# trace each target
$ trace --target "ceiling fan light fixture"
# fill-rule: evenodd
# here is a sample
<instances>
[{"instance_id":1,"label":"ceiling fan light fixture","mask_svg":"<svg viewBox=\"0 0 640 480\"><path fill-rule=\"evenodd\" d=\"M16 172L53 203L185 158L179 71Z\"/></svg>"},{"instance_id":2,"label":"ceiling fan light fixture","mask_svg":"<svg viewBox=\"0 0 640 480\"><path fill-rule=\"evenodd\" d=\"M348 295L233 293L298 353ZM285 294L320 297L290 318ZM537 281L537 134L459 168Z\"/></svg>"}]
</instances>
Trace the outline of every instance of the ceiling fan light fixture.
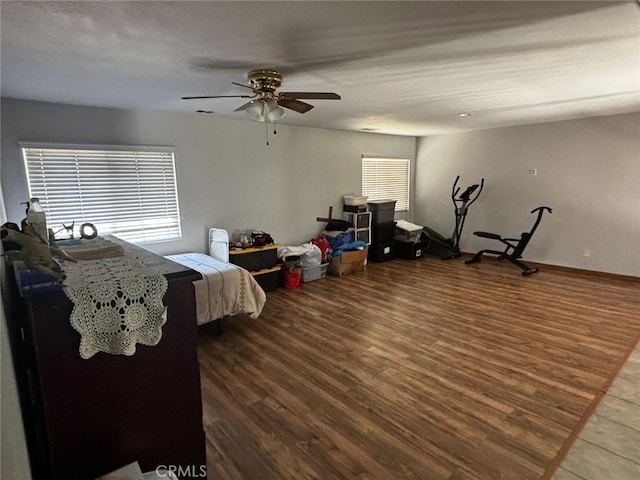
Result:
<instances>
[{"instance_id":1,"label":"ceiling fan light fixture","mask_svg":"<svg viewBox=\"0 0 640 480\"><path fill-rule=\"evenodd\" d=\"M273 99L264 100L260 99L251 102L251 105L245 109L248 115L255 120L262 122L274 122L279 120L285 116L285 110L277 104L277 102Z\"/></svg>"},{"instance_id":2,"label":"ceiling fan light fixture","mask_svg":"<svg viewBox=\"0 0 640 480\"><path fill-rule=\"evenodd\" d=\"M276 101L271 99L265 103L266 119L270 122L274 122L279 120L283 118L286 113L284 109L278 105Z\"/></svg>"},{"instance_id":3,"label":"ceiling fan light fixture","mask_svg":"<svg viewBox=\"0 0 640 480\"><path fill-rule=\"evenodd\" d=\"M249 116L258 121L263 121L264 117L264 110L265 104L260 100L256 100L249 102L252 104L244 110Z\"/></svg>"}]
</instances>

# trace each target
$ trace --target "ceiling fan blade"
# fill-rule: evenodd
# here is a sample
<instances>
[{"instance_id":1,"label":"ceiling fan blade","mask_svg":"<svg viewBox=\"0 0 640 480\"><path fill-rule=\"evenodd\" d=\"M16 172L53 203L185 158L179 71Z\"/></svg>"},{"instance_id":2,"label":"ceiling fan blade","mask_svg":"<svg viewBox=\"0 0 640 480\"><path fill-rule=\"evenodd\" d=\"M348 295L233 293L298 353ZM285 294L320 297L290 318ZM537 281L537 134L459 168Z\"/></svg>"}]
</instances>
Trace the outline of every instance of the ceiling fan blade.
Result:
<instances>
[{"instance_id":1,"label":"ceiling fan blade","mask_svg":"<svg viewBox=\"0 0 640 480\"><path fill-rule=\"evenodd\" d=\"M295 111L299 113L305 113L315 107L314 106L304 102L291 98L280 95L277 100L278 105Z\"/></svg>"},{"instance_id":2,"label":"ceiling fan blade","mask_svg":"<svg viewBox=\"0 0 640 480\"><path fill-rule=\"evenodd\" d=\"M256 101L252 100L246 103L234 110L235 111L240 111L245 110L255 103L254 102Z\"/></svg>"},{"instance_id":3,"label":"ceiling fan blade","mask_svg":"<svg viewBox=\"0 0 640 480\"><path fill-rule=\"evenodd\" d=\"M299 99L309 99L332 100L340 100L341 96L335 93L323 92L283 92L280 94L288 98Z\"/></svg>"},{"instance_id":4,"label":"ceiling fan blade","mask_svg":"<svg viewBox=\"0 0 640 480\"><path fill-rule=\"evenodd\" d=\"M214 96L190 96L182 97L180 98L184 100L199 99L204 99L225 98L253 98L257 95L218 95Z\"/></svg>"},{"instance_id":5,"label":"ceiling fan blade","mask_svg":"<svg viewBox=\"0 0 640 480\"><path fill-rule=\"evenodd\" d=\"M231 82L232 84L246 88L253 90L253 88L247 85L242 84L235 82Z\"/></svg>"}]
</instances>

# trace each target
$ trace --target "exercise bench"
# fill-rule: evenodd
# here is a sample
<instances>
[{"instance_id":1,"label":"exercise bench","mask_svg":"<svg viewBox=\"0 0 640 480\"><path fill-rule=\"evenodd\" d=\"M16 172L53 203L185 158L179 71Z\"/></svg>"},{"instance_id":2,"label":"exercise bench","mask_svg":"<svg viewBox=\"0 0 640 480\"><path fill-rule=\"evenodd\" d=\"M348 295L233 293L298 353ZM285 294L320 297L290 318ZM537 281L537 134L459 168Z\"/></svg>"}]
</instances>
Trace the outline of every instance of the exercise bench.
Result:
<instances>
[{"instance_id":1,"label":"exercise bench","mask_svg":"<svg viewBox=\"0 0 640 480\"><path fill-rule=\"evenodd\" d=\"M473 232L476 236L500 241L507 246L504 251L485 249L479 251L470 259L465 261L465 264L470 264L480 262L482 255L487 254L497 255L499 259L506 259L523 270L522 275L527 276L538 271L538 269L530 267L519 260L537 228L541 220L545 210L552 214L552 209L545 206L540 206L530 212L531 214L538 212L537 218L533 226L529 232L522 233L520 238L504 238L497 234L481 231Z\"/></svg>"}]
</instances>

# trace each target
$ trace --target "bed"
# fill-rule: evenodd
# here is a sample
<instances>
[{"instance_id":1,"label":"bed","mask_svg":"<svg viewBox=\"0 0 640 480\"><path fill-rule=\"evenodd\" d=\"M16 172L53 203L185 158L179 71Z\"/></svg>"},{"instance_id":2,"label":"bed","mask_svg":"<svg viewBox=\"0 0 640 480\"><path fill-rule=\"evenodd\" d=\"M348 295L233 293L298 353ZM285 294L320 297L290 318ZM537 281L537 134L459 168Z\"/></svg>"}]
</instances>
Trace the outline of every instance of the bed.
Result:
<instances>
[{"instance_id":1,"label":"bed","mask_svg":"<svg viewBox=\"0 0 640 480\"><path fill-rule=\"evenodd\" d=\"M259 316L266 301L266 294L250 273L243 268L228 262L228 235L225 230L217 229L209 229L209 255L201 253L187 253L168 255L165 258L195 270L202 274L202 279L194 282L196 303L197 323L201 325L226 317L243 313L254 319Z\"/></svg>"}]
</instances>

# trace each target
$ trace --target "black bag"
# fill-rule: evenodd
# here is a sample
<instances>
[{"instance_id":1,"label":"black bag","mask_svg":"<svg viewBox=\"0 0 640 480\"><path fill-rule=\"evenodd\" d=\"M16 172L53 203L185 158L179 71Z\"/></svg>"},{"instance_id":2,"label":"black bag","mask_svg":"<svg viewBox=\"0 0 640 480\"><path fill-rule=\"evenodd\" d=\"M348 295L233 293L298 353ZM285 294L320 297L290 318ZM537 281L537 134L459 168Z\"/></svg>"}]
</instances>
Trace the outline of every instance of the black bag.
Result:
<instances>
[{"instance_id":1,"label":"black bag","mask_svg":"<svg viewBox=\"0 0 640 480\"><path fill-rule=\"evenodd\" d=\"M327 231L345 231L349 229L349 228L353 228L353 224L349 221L337 219L332 219L327 225L325 229Z\"/></svg>"},{"instance_id":2,"label":"black bag","mask_svg":"<svg viewBox=\"0 0 640 480\"><path fill-rule=\"evenodd\" d=\"M274 242L271 236L267 233L260 231L253 231L252 234L252 241L253 239L252 245L257 247L269 245L272 245Z\"/></svg>"}]
</instances>

